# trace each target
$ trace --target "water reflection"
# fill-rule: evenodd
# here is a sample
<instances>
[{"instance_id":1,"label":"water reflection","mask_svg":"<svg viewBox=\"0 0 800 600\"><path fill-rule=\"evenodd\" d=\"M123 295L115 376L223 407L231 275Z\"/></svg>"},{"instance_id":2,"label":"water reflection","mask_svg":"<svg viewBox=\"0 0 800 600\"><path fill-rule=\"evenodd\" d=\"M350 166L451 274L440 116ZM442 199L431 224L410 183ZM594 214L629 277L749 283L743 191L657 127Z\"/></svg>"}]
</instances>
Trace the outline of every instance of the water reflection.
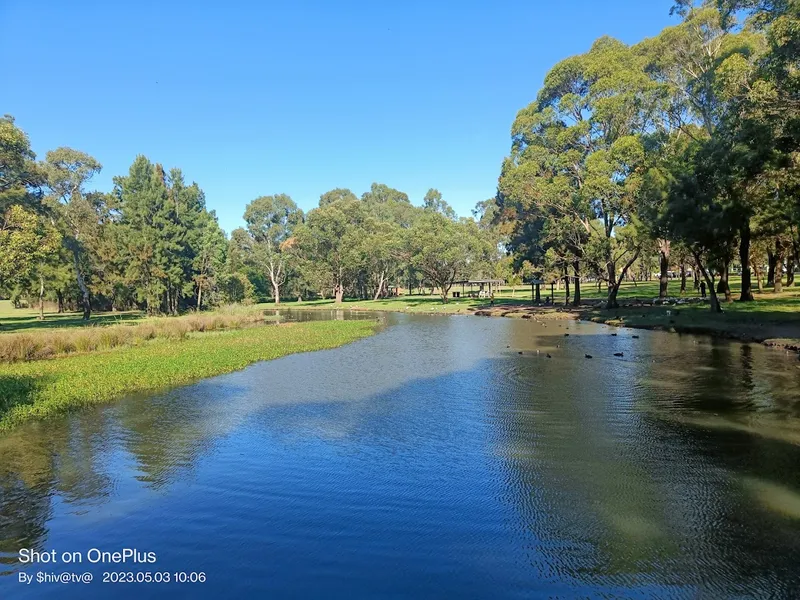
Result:
<instances>
[{"instance_id":1,"label":"water reflection","mask_svg":"<svg viewBox=\"0 0 800 600\"><path fill-rule=\"evenodd\" d=\"M508 319L383 315L393 326L374 337L336 350L292 356L155 396L134 397L41 424L30 424L0 438L0 568L6 576L22 568L15 560L18 548L85 550L91 547L135 547L159 552L159 568L204 569L216 576L201 590L168 592L189 597L259 594L329 596L575 596L672 597L789 596L800 584L800 430L797 359L761 347L670 334L618 331L587 323L538 323ZM19 587L11 576L0 578L0 592L38 598L56 590ZM331 313L298 318L375 318L368 313ZM86 590L58 588L59 596L83 598ZM134 589L119 588L120 597L134 597Z\"/></svg>"}]
</instances>

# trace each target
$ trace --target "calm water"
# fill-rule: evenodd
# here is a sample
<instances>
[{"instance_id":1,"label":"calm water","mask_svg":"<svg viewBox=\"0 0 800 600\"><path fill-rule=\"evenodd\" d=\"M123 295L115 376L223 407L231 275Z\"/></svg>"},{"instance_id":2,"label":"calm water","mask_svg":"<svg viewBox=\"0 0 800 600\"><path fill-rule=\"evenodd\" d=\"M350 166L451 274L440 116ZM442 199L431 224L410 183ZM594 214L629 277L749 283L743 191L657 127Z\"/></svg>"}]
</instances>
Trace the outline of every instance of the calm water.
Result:
<instances>
[{"instance_id":1,"label":"calm water","mask_svg":"<svg viewBox=\"0 0 800 600\"><path fill-rule=\"evenodd\" d=\"M0 598L300 598L436 597L441 598L798 598L800 589L800 361L779 351L704 338L611 329L588 323L539 323L496 318L389 315L382 333L340 349L288 357L155 396L130 398L42 425L30 425L0 439ZM158 555L155 565L20 565L19 548L79 552L133 548ZM205 572L204 584L102 584L103 571ZM91 585L19 584L19 571L93 573Z\"/></svg>"}]
</instances>

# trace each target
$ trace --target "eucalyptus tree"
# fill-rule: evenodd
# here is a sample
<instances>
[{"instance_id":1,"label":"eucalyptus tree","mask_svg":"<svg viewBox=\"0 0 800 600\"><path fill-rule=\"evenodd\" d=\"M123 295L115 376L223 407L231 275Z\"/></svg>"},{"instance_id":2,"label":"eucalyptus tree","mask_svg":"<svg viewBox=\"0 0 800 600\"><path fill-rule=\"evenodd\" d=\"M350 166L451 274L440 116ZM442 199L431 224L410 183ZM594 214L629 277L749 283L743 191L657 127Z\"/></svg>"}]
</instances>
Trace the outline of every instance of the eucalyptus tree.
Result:
<instances>
[{"instance_id":1,"label":"eucalyptus tree","mask_svg":"<svg viewBox=\"0 0 800 600\"><path fill-rule=\"evenodd\" d=\"M486 253L491 251L474 220L468 219L453 221L440 213L425 210L406 234L407 249L413 265L431 284L439 289L443 304L447 302L449 292L455 281L469 275L471 268L485 258Z\"/></svg>"},{"instance_id":2,"label":"eucalyptus tree","mask_svg":"<svg viewBox=\"0 0 800 600\"><path fill-rule=\"evenodd\" d=\"M715 0L699 2L680 0L674 9L683 17L680 23L639 44L636 49L647 57L647 71L662 87L667 101L661 121L664 130L672 137L687 135L698 141L708 140L718 149L714 151L719 157L721 145L727 143L730 154L736 151L736 131L740 126L743 106L758 57L764 48L764 37L749 27L738 27L730 11L720 9L720 3ZM739 255L742 266L742 292L739 300L753 300L749 259L751 236L751 222L757 211L746 188L754 168L746 166L746 162L753 163L754 158L735 160L732 156L718 163L727 171L727 177L719 182L719 191L727 196L729 201L738 206ZM719 291L730 299L727 264L720 273ZM662 252L662 283L668 265Z\"/></svg>"},{"instance_id":3,"label":"eucalyptus tree","mask_svg":"<svg viewBox=\"0 0 800 600\"><path fill-rule=\"evenodd\" d=\"M726 271L735 247L740 219L736 199L724 193L725 188L724 175L719 170L720 148L707 141L688 143L683 156L683 160L676 164L670 175L672 179L665 212L663 217L672 239L680 242L688 249L707 284L711 299L710 305L712 312L721 312L715 276Z\"/></svg>"},{"instance_id":4,"label":"eucalyptus tree","mask_svg":"<svg viewBox=\"0 0 800 600\"><path fill-rule=\"evenodd\" d=\"M372 215L380 220L393 222L404 229L409 228L419 211L416 207L412 205L407 194L384 184L373 183L369 191L362 194L361 200Z\"/></svg>"},{"instance_id":5,"label":"eucalyptus tree","mask_svg":"<svg viewBox=\"0 0 800 600\"><path fill-rule=\"evenodd\" d=\"M336 303L342 303L346 288L355 281L362 259L359 242L362 224L369 214L362 201L344 200L311 210L303 225L297 228L295 235L295 250L302 259L301 267L308 280L316 280L332 290Z\"/></svg>"},{"instance_id":6,"label":"eucalyptus tree","mask_svg":"<svg viewBox=\"0 0 800 600\"><path fill-rule=\"evenodd\" d=\"M514 208L520 216L544 221L543 226L534 229L546 235L551 247L561 247L572 253L578 278L582 245L599 234L594 221L601 223L599 233L608 281L607 308L616 307L619 285L640 251L637 235L628 235L622 244L616 235L617 228L634 223L645 157L643 138L651 126L651 98L658 93L657 85L644 72L644 59L621 42L608 38L600 38L588 53L564 60L549 72L536 101L519 112L512 128L512 155L504 162L498 190L503 204ZM624 265L618 273L619 262Z\"/></svg>"},{"instance_id":7,"label":"eucalyptus tree","mask_svg":"<svg viewBox=\"0 0 800 600\"><path fill-rule=\"evenodd\" d=\"M83 320L89 320L91 313L91 297L88 280L91 268L91 258L85 247L86 238L92 235L98 226L95 207L84 186L103 168L98 161L84 152L65 147L61 147L47 153L44 168L53 208L64 235L64 241L72 255L76 281L82 296Z\"/></svg>"},{"instance_id":8,"label":"eucalyptus tree","mask_svg":"<svg viewBox=\"0 0 800 600\"><path fill-rule=\"evenodd\" d=\"M248 231L254 242L254 254L267 273L272 286L274 303L279 304L281 286L286 282L289 268L287 262L290 253L284 252L285 246L292 236L296 226L302 222L303 213L286 193L259 197L246 206L244 217Z\"/></svg>"}]
</instances>

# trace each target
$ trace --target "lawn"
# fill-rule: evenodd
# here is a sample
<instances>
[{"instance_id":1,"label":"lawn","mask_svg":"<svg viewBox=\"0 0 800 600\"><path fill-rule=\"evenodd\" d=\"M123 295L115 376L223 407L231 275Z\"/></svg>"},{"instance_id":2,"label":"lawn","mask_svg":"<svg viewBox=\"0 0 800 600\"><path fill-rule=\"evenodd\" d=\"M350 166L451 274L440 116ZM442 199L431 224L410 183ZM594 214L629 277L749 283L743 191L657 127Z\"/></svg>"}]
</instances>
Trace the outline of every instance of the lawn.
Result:
<instances>
[{"instance_id":1,"label":"lawn","mask_svg":"<svg viewBox=\"0 0 800 600\"><path fill-rule=\"evenodd\" d=\"M45 311L45 319L40 321L38 309L24 308L14 308L10 300L0 300L0 333L22 331L32 329L44 329L78 327L83 327L88 324L82 318L82 313L74 312L58 313L54 311ZM146 319L146 314L142 311L123 311L125 312L101 313L94 313L89 324L94 325L104 325L124 323L132 323Z\"/></svg>"}]
</instances>

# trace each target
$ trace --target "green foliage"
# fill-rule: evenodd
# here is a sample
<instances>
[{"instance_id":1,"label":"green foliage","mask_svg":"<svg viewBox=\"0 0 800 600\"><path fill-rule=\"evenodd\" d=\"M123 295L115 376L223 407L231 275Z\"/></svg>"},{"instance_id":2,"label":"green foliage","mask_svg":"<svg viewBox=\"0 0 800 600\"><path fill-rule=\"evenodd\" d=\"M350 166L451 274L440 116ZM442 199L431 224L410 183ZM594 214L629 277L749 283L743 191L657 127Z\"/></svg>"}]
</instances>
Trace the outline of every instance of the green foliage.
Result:
<instances>
[{"instance_id":1,"label":"green foliage","mask_svg":"<svg viewBox=\"0 0 800 600\"><path fill-rule=\"evenodd\" d=\"M356 195L351 190L344 188L337 188L324 193L320 196L319 207L323 207L335 202L342 201L353 200L353 201L358 199Z\"/></svg>"},{"instance_id":2,"label":"green foliage","mask_svg":"<svg viewBox=\"0 0 800 600\"><path fill-rule=\"evenodd\" d=\"M424 209L437 212L452 220L457 220L457 214L447 202L443 200L441 192L431 187L426 194L423 200L423 205Z\"/></svg>"},{"instance_id":3,"label":"green foliage","mask_svg":"<svg viewBox=\"0 0 800 600\"><path fill-rule=\"evenodd\" d=\"M51 254L57 252L61 241L61 236L52 226L48 226L45 222L32 212L19 205L13 205L0 216L0 284L17 283L30 274L31 270L41 261Z\"/></svg>"},{"instance_id":4,"label":"green foliage","mask_svg":"<svg viewBox=\"0 0 800 600\"><path fill-rule=\"evenodd\" d=\"M209 284L220 271L223 251L223 238L215 217L206 210L204 193L195 182L187 186L179 169L172 169L168 175L161 165L152 163L142 155L135 159L126 177L115 177L116 218L114 224L117 229L124 266L124 281L135 290L137 301L144 303L150 315L162 312L175 314L192 299L197 304L202 304L202 290L210 291Z\"/></svg>"},{"instance_id":5,"label":"green foliage","mask_svg":"<svg viewBox=\"0 0 800 600\"><path fill-rule=\"evenodd\" d=\"M279 304L281 287L286 282L291 266L287 261L293 256L289 250L293 243L291 237L296 226L303 222L303 213L288 195L280 194L273 196L261 196L246 206L244 217L251 240L251 262L260 270L267 274L272 285L274 302Z\"/></svg>"},{"instance_id":6,"label":"green foliage","mask_svg":"<svg viewBox=\"0 0 800 600\"><path fill-rule=\"evenodd\" d=\"M473 220L454 221L439 212L427 211L418 218L408 233L408 249L412 265L440 290L442 301L446 303L451 288L454 282L468 276L471 268L475 263L480 262L491 249L485 242L477 225Z\"/></svg>"},{"instance_id":7,"label":"green foliage","mask_svg":"<svg viewBox=\"0 0 800 600\"><path fill-rule=\"evenodd\" d=\"M600 249L609 284L608 305L614 307L619 283L628 267L628 262L618 274L617 261L635 259L640 246L630 243L620 244L616 232L634 221L641 188L646 155L645 140L659 93L658 86L646 75L644 59L625 44L609 38L600 38L588 53L564 60L549 72L536 101L520 112L512 127L512 155L504 162L499 184L498 203L502 217L515 223L509 246L524 260L540 265L542 272L551 269L545 262L561 264L565 277L570 266L578 277L580 262L593 250Z\"/></svg>"}]
</instances>

